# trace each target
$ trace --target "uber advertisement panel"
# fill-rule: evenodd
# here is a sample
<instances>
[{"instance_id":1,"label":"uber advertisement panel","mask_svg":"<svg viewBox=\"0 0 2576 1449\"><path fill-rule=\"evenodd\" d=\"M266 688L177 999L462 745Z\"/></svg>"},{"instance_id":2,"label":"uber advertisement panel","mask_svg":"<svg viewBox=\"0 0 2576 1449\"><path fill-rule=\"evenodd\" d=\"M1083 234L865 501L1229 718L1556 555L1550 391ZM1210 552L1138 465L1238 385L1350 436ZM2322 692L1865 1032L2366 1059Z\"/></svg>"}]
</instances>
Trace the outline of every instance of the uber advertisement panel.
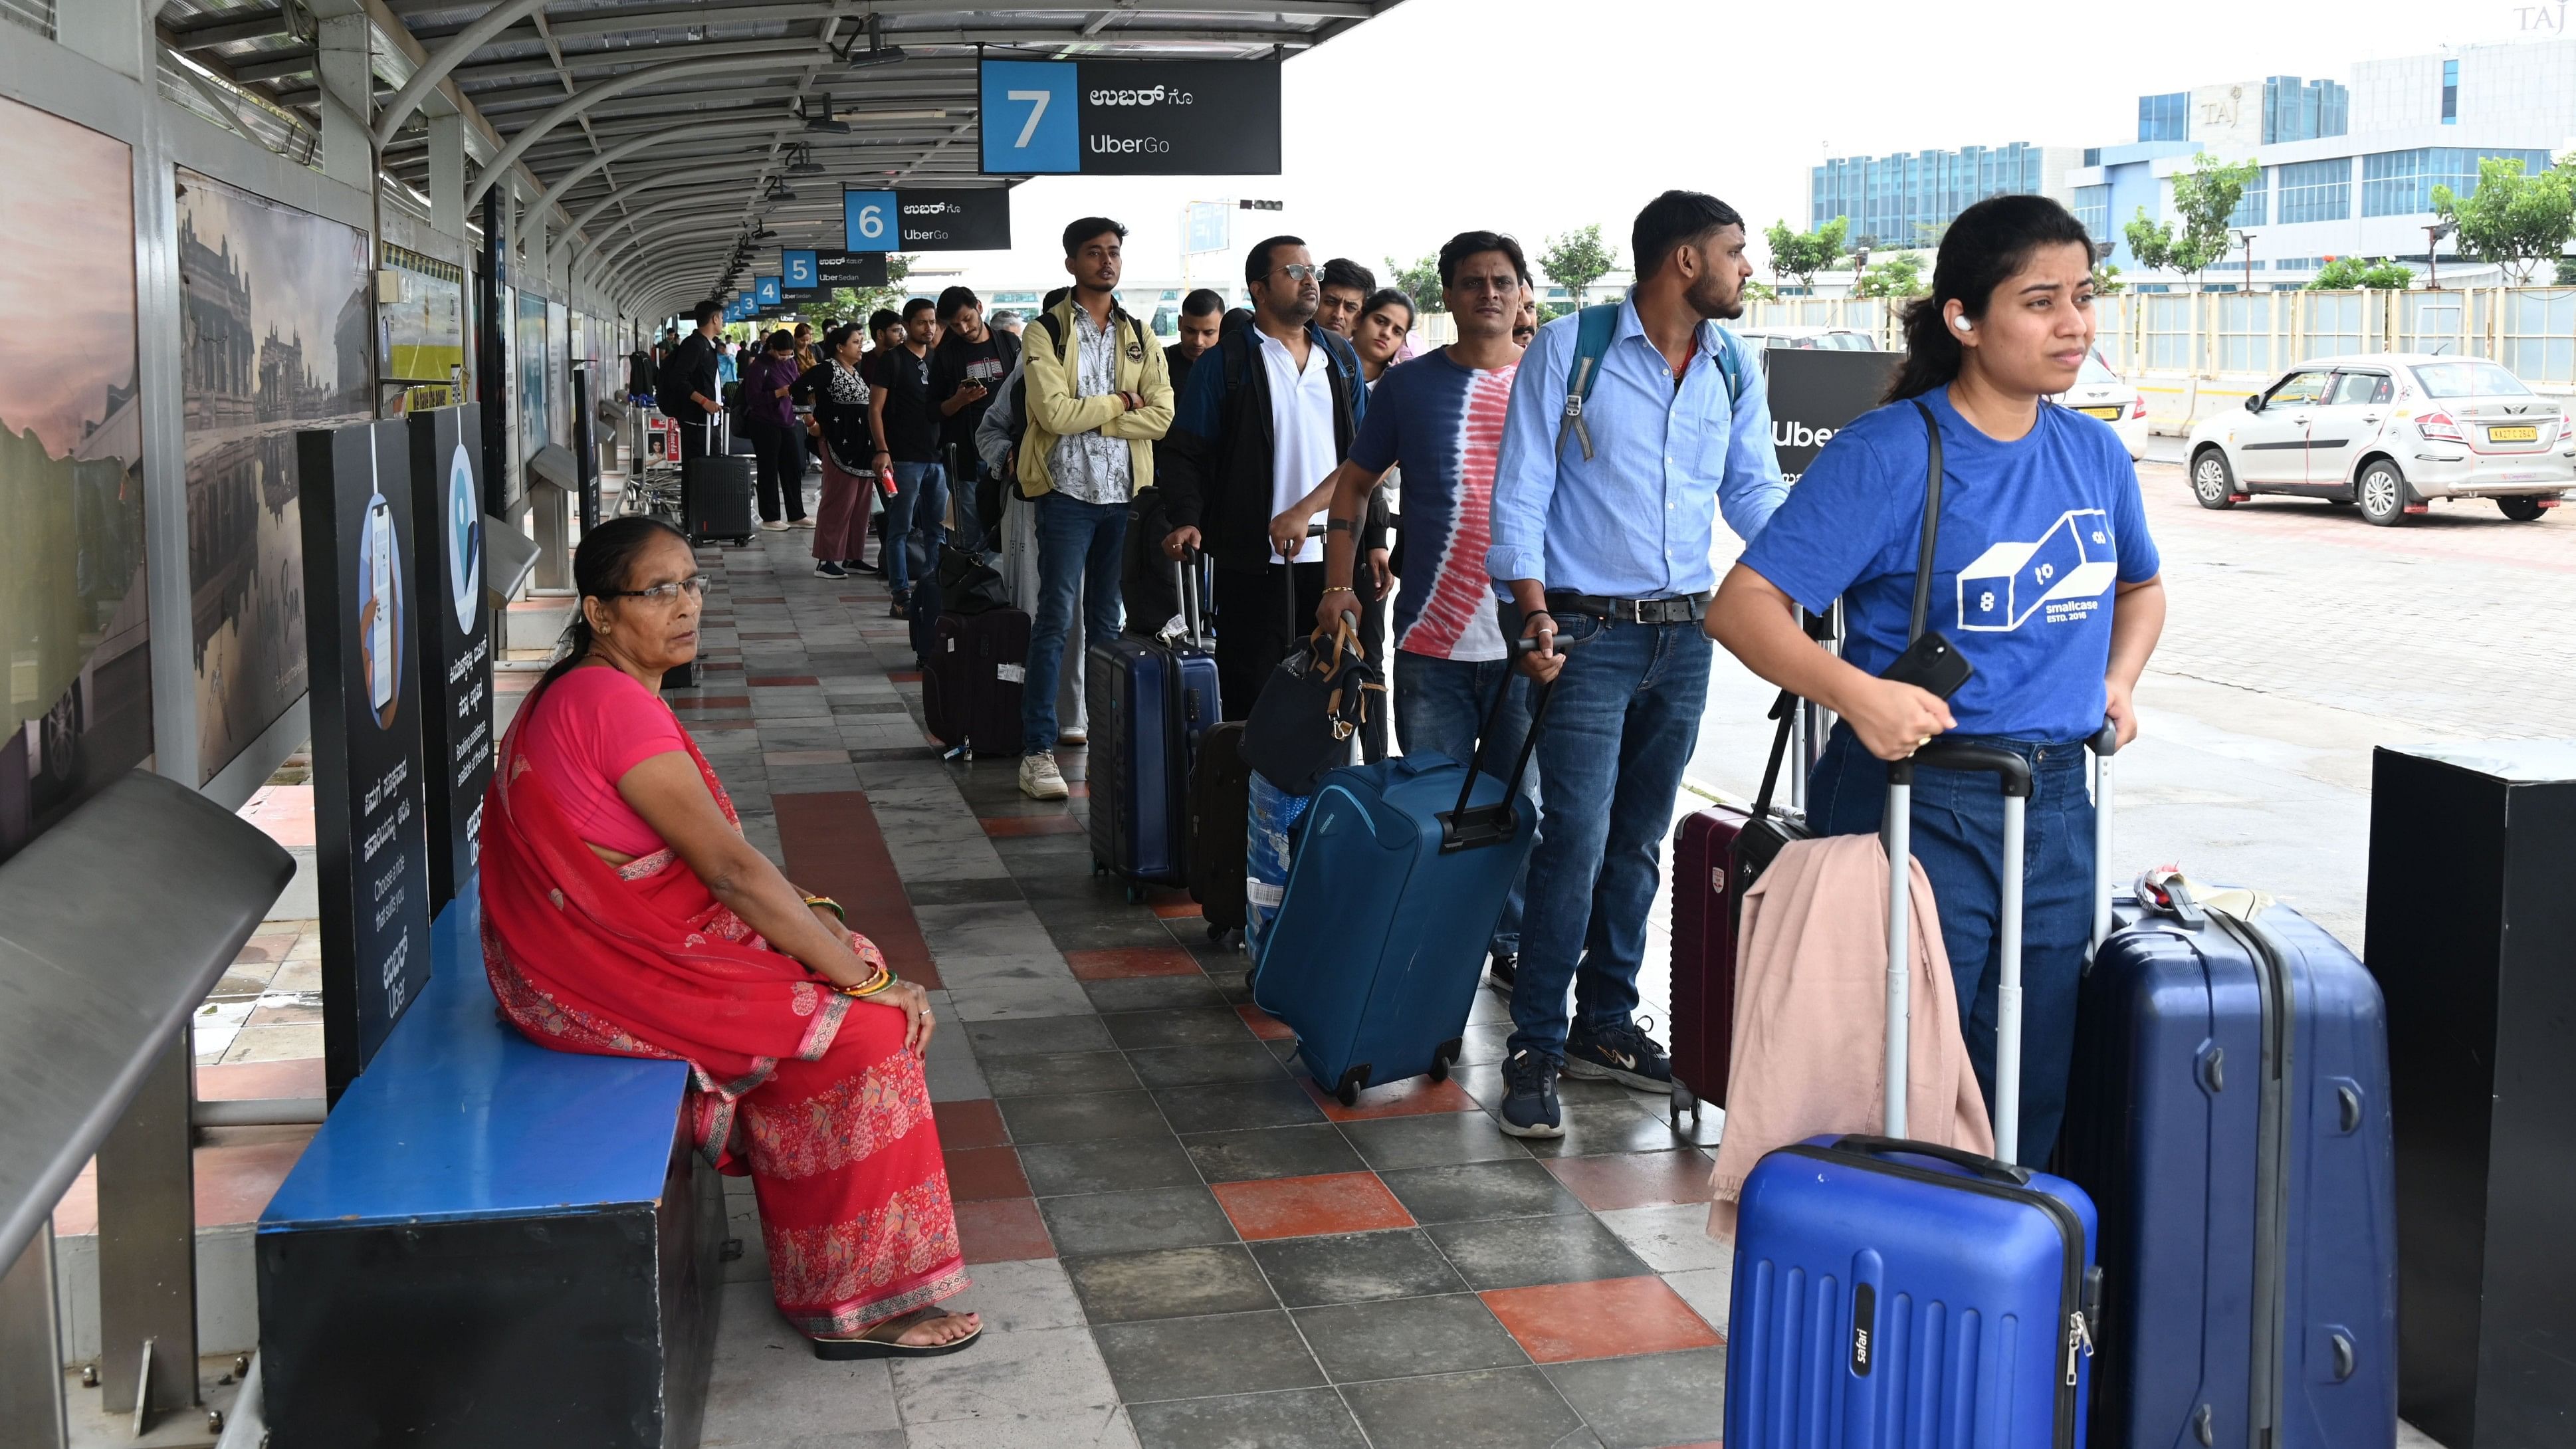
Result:
<instances>
[{"instance_id":1,"label":"uber advertisement panel","mask_svg":"<svg viewBox=\"0 0 2576 1449\"><path fill-rule=\"evenodd\" d=\"M973 190L844 190L845 248L852 253L927 250L1007 250L1010 246L1009 192L998 187Z\"/></svg>"},{"instance_id":2,"label":"uber advertisement panel","mask_svg":"<svg viewBox=\"0 0 2576 1449\"><path fill-rule=\"evenodd\" d=\"M427 705L420 720L421 751L436 779L424 781L432 913L454 897L478 864L482 807L494 760L493 662L489 611L485 596L479 456L467 441L480 435L479 404L416 414L407 420L414 525L423 605L411 611L417 671Z\"/></svg>"},{"instance_id":3,"label":"uber advertisement panel","mask_svg":"<svg viewBox=\"0 0 2576 1449\"><path fill-rule=\"evenodd\" d=\"M1274 175L1281 171L1280 70L1277 58L1248 61L982 61L980 68L982 168L987 174Z\"/></svg>"},{"instance_id":4,"label":"uber advertisement panel","mask_svg":"<svg viewBox=\"0 0 2576 1449\"><path fill-rule=\"evenodd\" d=\"M430 976L428 842L421 727L423 693L414 612L448 605L450 585L414 576L416 519L406 421L389 420L297 433L317 832L327 1093L334 1102L366 1065ZM431 487L450 486L443 470Z\"/></svg>"},{"instance_id":5,"label":"uber advertisement panel","mask_svg":"<svg viewBox=\"0 0 2576 1449\"><path fill-rule=\"evenodd\" d=\"M1886 351L1843 351L1789 347L1765 349L1755 354L1767 375L1767 398L1772 418L1775 453L1784 478L1793 485L1836 432L1876 406L1893 379L1904 355Z\"/></svg>"}]
</instances>

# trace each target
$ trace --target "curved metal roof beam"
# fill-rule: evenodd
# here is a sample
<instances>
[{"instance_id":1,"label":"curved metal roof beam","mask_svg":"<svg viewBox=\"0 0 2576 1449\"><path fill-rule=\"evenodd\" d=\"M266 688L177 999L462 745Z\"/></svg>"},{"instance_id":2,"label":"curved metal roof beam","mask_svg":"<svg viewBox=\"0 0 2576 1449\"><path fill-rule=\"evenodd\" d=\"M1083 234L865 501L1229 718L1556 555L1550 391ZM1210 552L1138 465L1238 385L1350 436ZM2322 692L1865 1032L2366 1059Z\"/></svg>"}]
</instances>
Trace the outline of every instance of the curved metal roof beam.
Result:
<instances>
[{"instance_id":1,"label":"curved metal roof beam","mask_svg":"<svg viewBox=\"0 0 2576 1449\"><path fill-rule=\"evenodd\" d=\"M587 210L574 216L550 250L550 254L559 254L571 249L574 237L604 210L622 200L632 200L638 192L695 180L740 179L743 175L742 163L735 161L659 172L630 179L592 204ZM756 182L768 174L765 167L751 176Z\"/></svg>"},{"instance_id":2,"label":"curved metal roof beam","mask_svg":"<svg viewBox=\"0 0 2576 1449\"><path fill-rule=\"evenodd\" d=\"M546 0L502 0L474 22L440 44L417 69L379 115L372 139L380 152L431 91L469 55L526 16L541 9Z\"/></svg>"},{"instance_id":3,"label":"curved metal roof beam","mask_svg":"<svg viewBox=\"0 0 2576 1449\"><path fill-rule=\"evenodd\" d=\"M578 92L519 131L497 157L483 168L464 201L469 212L534 143L559 126L610 98L663 80L734 70L762 69L805 64L825 52L818 46L801 46L758 54L667 62L630 71Z\"/></svg>"},{"instance_id":4,"label":"curved metal roof beam","mask_svg":"<svg viewBox=\"0 0 2576 1449\"><path fill-rule=\"evenodd\" d=\"M553 183L537 204L539 214L559 203L564 195L596 171L656 144L669 144L673 136L667 128L657 128L632 137L594 155ZM791 117L722 123L696 128L687 133L694 139L794 130L798 123Z\"/></svg>"}]
</instances>

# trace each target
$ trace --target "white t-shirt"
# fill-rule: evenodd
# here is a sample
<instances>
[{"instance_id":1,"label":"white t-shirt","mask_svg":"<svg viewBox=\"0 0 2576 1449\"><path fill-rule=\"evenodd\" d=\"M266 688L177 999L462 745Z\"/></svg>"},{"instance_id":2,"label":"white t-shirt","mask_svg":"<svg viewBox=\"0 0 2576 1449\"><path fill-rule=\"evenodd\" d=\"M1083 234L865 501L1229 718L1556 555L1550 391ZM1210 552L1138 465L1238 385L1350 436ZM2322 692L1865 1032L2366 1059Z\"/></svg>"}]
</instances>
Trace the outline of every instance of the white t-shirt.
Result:
<instances>
[{"instance_id":1,"label":"white t-shirt","mask_svg":"<svg viewBox=\"0 0 2576 1449\"><path fill-rule=\"evenodd\" d=\"M1338 467L1330 360L1324 347L1311 342L1302 372L1286 345L1254 329L1253 335L1259 342L1270 389L1274 443L1272 515L1282 512L1309 493ZM1295 561L1322 562L1322 539L1310 537Z\"/></svg>"}]
</instances>

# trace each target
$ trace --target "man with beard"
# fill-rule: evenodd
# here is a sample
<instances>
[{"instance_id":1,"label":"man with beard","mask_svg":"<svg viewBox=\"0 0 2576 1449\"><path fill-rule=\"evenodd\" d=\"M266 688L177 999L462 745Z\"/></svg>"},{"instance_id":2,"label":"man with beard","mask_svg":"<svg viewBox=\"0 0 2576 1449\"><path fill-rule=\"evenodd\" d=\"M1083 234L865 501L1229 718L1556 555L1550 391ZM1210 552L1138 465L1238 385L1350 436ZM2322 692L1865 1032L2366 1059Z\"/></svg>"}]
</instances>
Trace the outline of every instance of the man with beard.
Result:
<instances>
[{"instance_id":1,"label":"man with beard","mask_svg":"<svg viewBox=\"0 0 2576 1449\"><path fill-rule=\"evenodd\" d=\"M1515 345L1526 349L1533 339L1539 325L1538 303L1534 290L1525 282L1522 287L1511 335Z\"/></svg>"},{"instance_id":2,"label":"man with beard","mask_svg":"<svg viewBox=\"0 0 2576 1449\"><path fill-rule=\"evenodd\" d=\"M1246 718L1267 676L1300 636L1324 589L1322 541L1310 538L1288 559L1274 554L1268 530L1272 517L1304 498L1342 463L1367 405L1358 360L1348 341L1317 323L1322 277L1302 239L1279 235L1255 244L1246 258L1246 280L1255 307L1250 324L1229 334L1193 368L1163 452L1170 473L1160 485L1170 527L1163 551L1175 560L1202 543L1215 562L1214 604L1221 621L1216 651L1222 712L1226 719Z\"/></svg>"},{"instance_id":3,"label":"man with beard","mask_svg":"<svg viewBox=\"0 0 2576 1449\"><path fill-rule=\"evenodd\" d=\"M1648 912L1683 770L1697 740L1709 677L1710 647L1699 626L1714 583L1710 558L1716 517L1750 541L1787 494L1776 462L1761 370L1719 319L1739 316L1748 265L1742 217L1714 196L1675 190L1653 199L1636 218L1631 239L1638 279L1614 314L1578 411L1570 402L1583 310L1540 327L1516 374L1495 479L1488 573L1506 603L1505 632L1538 642L1519 667L1552 689L1536 752L1544 793L1540 839L1530 863L1499 1126L1517 1137L1563 1135L1555 1082L1560 1071L1664 1095L1670 1090L1670 1057L1634 1020Z\"/></svg>"}]
</instances>

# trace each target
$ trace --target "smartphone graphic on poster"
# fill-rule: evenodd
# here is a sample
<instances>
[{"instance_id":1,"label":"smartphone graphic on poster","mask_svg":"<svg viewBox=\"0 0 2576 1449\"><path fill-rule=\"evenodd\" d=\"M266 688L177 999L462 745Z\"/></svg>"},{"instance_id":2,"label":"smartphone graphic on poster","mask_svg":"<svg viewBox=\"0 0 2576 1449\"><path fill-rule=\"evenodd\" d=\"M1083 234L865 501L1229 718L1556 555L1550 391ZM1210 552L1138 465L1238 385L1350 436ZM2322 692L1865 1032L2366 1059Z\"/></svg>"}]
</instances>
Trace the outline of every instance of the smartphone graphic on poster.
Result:
<instances>
[{"instance_id":1,"label":"smartphone graphic on poster","mask_svg":"<svg viewBox=\"0 0 2576 1449\"><path fill-rule=\"evenodd\" d=\"M380 714L391 704L396 694L395 613L395 592L393 584L393 522L389 503L380 494L371 499L366 522L370 582L374 609L370 633L370 692L372 708Z\"/></svg>"}]
</instances>

